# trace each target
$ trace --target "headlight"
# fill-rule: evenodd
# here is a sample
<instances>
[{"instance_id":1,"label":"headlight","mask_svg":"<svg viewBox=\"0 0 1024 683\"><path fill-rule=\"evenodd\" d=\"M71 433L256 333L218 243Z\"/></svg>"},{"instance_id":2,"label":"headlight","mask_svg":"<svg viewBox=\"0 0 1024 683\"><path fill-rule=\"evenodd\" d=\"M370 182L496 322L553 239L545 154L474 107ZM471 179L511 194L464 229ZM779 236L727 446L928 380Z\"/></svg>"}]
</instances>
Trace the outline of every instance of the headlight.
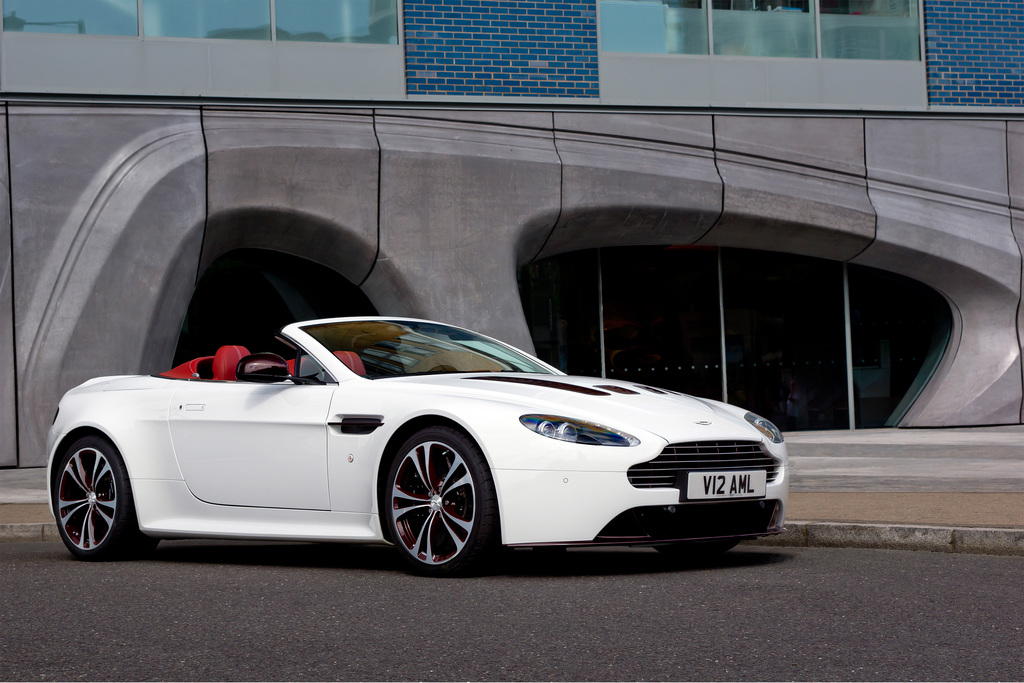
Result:
<instances>
[{"instance_id":1,"label":"headlight","mask_svg":"<svg viewBox=\"0 0 1024 683\"><path fill-rule=\"evenodd\" d=\"M520 418L520 422L529 429L543 436L558 440L582 444L626 447L640 445L640 440L633 436L613 429L592 423L563 417L548 415L525 415Z\"/></svg>"},{"instance_id":2,"label":"headlight","mask_svg":"<svg viewBox=\"0 0 1024 683\"><path fill-rule=\"evenodd\" d=\"M749 412L743 416L746 420L767 438L774 443L778 444L783 442L783 436L776 426L768 420L753 413Z\"/></svg>"}]
</instances>

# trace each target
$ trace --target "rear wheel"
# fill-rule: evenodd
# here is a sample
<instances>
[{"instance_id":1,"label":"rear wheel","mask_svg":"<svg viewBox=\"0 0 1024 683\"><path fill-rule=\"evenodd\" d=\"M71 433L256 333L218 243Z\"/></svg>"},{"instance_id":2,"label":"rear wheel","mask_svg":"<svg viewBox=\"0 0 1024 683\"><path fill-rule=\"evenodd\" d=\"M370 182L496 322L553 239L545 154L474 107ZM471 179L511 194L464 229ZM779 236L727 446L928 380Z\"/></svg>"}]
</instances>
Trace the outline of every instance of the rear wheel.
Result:
<instances>
[{"instance_id":1,"label":"rear wheel","mask_svg":"<svg viewBox=\"0 0 1024 683\"><path fill-rule=\"evenodd\" d=\"M97 436L86 436L74 442L61 459L53 490L54 513L61 538L68 550L79 559L101 560L145 553L155 547L158 540L143 535L138 528L131 488L124 464L116 448L107 439Z\"/></svg>"},{"instance_id":2,"label":"rear wheel","mask_svg":"<svg viewBox=\"0 0 1024 683\"><path fill-rule=\"evenodd\" d=\"M430 575L447 575L465 572L480 563L498 543L499 533L496 494L491 474L478 446L463 433L449 427L433 427L419 431L404 443L390 469L385 496L385 510L389 532L402 557L419 573Z\"/></svg>"}]
</instances>

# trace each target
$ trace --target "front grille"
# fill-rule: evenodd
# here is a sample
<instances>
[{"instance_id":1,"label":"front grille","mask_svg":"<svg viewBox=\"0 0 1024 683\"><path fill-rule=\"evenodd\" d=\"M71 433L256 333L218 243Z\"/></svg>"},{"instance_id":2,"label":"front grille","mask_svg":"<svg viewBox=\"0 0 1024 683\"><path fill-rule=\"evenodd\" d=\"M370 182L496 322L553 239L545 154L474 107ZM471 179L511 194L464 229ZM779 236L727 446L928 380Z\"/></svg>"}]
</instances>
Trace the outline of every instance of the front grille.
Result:
<instances>
[{"instance_id":1,"label":"front grille","mask_svg":"<svg viewBox=\"0 0 1024 683\"><path fill-rule=\"evenodd\" d=\"M749 441L703 441L669 445L653 460L630 467L627 472L629 482L636 488L652 488L675 487L679 473L697 471L717 471L766 469L768 482L774 482L779 473L779 463L762 450L759 442Z\"/></svg>"}]
</instances>

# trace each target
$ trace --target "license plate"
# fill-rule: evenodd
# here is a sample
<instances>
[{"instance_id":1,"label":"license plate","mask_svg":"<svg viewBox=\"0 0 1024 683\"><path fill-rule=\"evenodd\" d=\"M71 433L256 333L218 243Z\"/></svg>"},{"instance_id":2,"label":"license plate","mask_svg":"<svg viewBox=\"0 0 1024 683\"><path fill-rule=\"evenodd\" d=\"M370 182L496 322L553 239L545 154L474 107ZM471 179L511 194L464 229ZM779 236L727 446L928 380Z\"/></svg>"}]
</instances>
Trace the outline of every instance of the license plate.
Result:
<instances>
[{"instance_id":1,"label":"license plate","mask_svg":"<svg viewBox=\"0 0 1024 683\"><path fill-rule=\"evenodd\" d=\"M686 492L686 500L749 498L762 498L766 496L767 474L765 470L752 471L696 472L688 472Z\"/></svg>"}]
</instances>

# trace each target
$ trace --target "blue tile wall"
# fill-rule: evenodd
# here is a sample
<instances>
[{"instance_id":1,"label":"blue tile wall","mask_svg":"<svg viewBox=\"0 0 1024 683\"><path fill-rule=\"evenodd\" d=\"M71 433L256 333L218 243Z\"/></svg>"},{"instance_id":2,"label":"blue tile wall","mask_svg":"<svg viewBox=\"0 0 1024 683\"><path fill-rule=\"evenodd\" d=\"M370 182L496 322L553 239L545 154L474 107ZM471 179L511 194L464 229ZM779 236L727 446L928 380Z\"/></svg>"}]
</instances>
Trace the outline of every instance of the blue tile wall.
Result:
<instances>
[{"instance_id":1,"label":"blue tile wall","mask_svg":"<svg viewBox=\"0 0 1024 683\"><path fill-rule=\"evenodd\" d=\"M1024 0L924 0L928 87L930 104L934 106L1024 106Z\"/></svg>"},{"instance_id":2,"label":"blue tile wall","mask_svg":"<svg viewBox=\"0 0 1024 683\"><path fill-rule=\"evenodd\" d=\"M404 7L407 90L410 95L516 96L539 97L594 98L599 96L596 2L493 0L445 0L425 1L405 0Z\"/></svg>"}]
</instances>

